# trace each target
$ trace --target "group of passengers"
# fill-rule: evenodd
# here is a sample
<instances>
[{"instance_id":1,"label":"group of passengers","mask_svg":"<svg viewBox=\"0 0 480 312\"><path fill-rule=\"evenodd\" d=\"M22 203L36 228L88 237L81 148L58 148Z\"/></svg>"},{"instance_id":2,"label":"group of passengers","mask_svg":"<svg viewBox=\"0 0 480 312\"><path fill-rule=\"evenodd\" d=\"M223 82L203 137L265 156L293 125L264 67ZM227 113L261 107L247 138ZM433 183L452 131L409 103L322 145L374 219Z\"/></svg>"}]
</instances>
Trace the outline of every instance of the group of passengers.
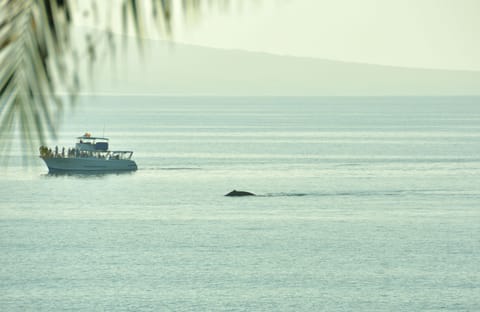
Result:
<instances>
[{"instance_id":1,"label":"group of passengers","mask_svg":"<svg viewBox=\"0 0 480 312\"><path fill-rule=\"evenodd\" d=\"M83 157L96 157L102 159L106 159L106 155L102 153L94 153L91 151L81 151L77 149L73 148L69 148L65 154L65 147L62 148L60 152L57 145L52 152L52 149L42 145L39 149L41 157L46 158L65 158L66 154L68 158ZM107 158L112 159L120 159L120 155L112 155Z\"/></svg>"},{"instance_id":2,"label":"group of passengers","mask_svg":"<svg viewBox=\"0 0 480 312\"><path fill-rule=\"evenodd\" d=\"M70 158L71 157L75 157L76 155L76 149L74 148L69 148L66 155L65 147L62 147L61 151L59 151L58 145L57 147L56 145L54 150L45 146L41 146L39 149L41 158L42 157L49 158L57 157L55 158L65 158L65 155Z\"/></svg>"}]
</instances>

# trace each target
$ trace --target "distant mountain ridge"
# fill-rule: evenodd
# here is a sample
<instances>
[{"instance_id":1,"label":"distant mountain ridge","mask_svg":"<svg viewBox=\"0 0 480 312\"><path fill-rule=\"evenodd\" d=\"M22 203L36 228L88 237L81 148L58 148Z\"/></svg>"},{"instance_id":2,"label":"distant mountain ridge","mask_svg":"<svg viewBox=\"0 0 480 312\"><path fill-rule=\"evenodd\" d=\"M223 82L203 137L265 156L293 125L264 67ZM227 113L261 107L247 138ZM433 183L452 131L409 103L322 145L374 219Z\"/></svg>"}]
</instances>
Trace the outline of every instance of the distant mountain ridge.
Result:
<instances>
[{"instance_id":1,"label":"distant mountain ridge","mask_svg":"<svg viewBox=\"0 0 480 312\"><path fill-rule=\"evenodd\" d=\"M128 53L119 57L116 68L112 68L108 61L101 65L95 78L99 81L89 93L118 93L141 94L178 95L258 96L437 96L469 96L480 95L480 72L474 71L405 68L286 56L234 50L226 50L188 45L163 41L147 40L145 52L140 56L134 40L130 40L127 47Z\"/></svg>"}]
</instances>

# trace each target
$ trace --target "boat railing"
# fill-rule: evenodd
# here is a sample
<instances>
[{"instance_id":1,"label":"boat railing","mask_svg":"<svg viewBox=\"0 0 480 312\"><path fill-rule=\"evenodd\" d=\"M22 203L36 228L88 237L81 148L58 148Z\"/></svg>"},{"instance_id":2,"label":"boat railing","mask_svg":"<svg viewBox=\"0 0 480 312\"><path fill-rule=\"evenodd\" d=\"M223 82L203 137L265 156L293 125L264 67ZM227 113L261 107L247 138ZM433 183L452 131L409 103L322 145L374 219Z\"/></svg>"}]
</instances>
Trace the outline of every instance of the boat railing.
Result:
<instances>
[{"instance_id":1,"label":"boat railing","mask_svg":"<svg viewBox=\"0 0 480 312\"><path fill-rule=\"evenodd\" d=\"M119 151L91 150L83 150L75 148L70 148L66 149L62 146L61 151L57 146L53 149L49 148L45 146L41 146L39 150L40 150L40 157L43 158L93 158L113 160L131 160L134 151Z\"/></svg>"},{"instance_id":2,"label":"boat railing","mask_svg":"<svg viewBox=\"0 0 480 312\"><path fill-rule=\"evenodd\" d=\"M133 151L109 151L107 154L110 160L111 159L117 160L121 159L125 159L130 160L133 154Z\"/></svg>"}]
</instances>

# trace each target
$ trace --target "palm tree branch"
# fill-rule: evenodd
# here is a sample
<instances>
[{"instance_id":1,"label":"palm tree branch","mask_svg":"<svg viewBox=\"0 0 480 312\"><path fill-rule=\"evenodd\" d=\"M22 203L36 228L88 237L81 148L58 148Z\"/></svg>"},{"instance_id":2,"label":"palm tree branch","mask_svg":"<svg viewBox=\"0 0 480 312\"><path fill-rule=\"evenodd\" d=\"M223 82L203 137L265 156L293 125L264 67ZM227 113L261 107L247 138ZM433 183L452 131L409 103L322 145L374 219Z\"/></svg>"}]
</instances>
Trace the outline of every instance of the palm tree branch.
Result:
<instances>
[{"instance_id":1,"label":"palm tree branch","mask_svg":"<svg viewBox=\"0 0 480 312\"><path fill-rule=\"evenodd\" d=\"M72 15L72 0L0 0L0 141L12 134L12 128L18 125L24 145L31 147L34 141L45 142L47 133L52 138L56 137L57 118L65 106L65 101L55 94L61 87L69 91L73 99L79 89L78 58L80 44L70 41L69 34L74 19ZM124 32L128 33L128 26L132 25L138 40L138 46L142 48L142 40L149 24L147 11L151 10L155 22L165 28L167 35L170 35L173 5L171 0L151 0L150 7L145 0L123 0L120 7ZM183 1L183 9L200 11L199 0ZM89 56L95 56L98 45L90 35L90 42L86 42ZM90 0L92 5L90 11L96 14L96 0ZM0 142L0 149L4 147L3 141ZM114 50L114 46L110 43L110 50ZM88 61L93 64L95 57Z\"/></svg>"}]
</instances>

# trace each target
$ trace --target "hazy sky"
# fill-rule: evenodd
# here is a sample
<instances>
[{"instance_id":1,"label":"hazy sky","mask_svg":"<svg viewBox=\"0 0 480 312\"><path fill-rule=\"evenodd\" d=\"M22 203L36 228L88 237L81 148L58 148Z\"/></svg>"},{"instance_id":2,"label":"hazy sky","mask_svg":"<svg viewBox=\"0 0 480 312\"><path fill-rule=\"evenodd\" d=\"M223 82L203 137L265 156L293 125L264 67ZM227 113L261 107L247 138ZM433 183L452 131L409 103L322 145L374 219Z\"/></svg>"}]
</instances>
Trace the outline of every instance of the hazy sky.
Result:
<instances>
[{"instance_id":1,"label":"hazy sky","mask_svg":"<svg viewBox=\"0 0 480 312\"><path fill-rule=\"evenodd\" d=\"M448 69L480 70L480 41L478 37L480 32L480 0L231 0L227 9L220 4L226 2L218 0L212 9L203 8L200 17L184 16L179 8L181 1L177 0L174 6L174 41L218 48L255 51L286 55L309 57L397 66ZM107 11L112 11L114 24L121 24L121 10L114 11L110 8L121 8L121 0L111 0L115 5L111 5ZM101 7L111 2L103 1L97 4ZM215 1L201 1L201 3L215 3ZM100 27L95 22L89 26Z\"/></svg>"},{"instance_id":2,"label":"hazy sky","mask_svg":"<svg viewBox=\"0 0 480 312\"><path fill-rule=\"evenodd\" d=\"M415 67L480 70L480 0L290 0L251 1L260 5L243 5L244 9L237 9L228 14L222 13L210 13L194 26L177 28L176 40L195 44L222 48L261 51L271 53L400 66Z\"/></svg>"},{"instance_id":3,"label":"hazy sky","mask_svg":"<svg viewBox=\"0 0 480 312\"><path fill-rule=\"evenodd\" d=\"M102 93L244 95L290 95L470 95L480 93L480 41L477 37L480 32L480 0L241 0L232 2L228 8L216 5L202 8L199 14L181 14L180 1L174 6L173 41L191 45L169 44L162 37L149 32L148 48L141 56L136 52L136 40L130 41L131 50L127 53L120 52L117 64L108 69L109 60L108 53L103 53L95 67L96 88L84 92ZM106 3L114 3L110 7L112 25L121 26L113 30L122 38L121 15L121 0L99 2L100 11L107 8ZM79 35L84 30L95 30L95 35L106 37L106 26L93 21L92 17L88 16L77 20ZM466 70L471 72L437 71L403 70L416 68ZM389 65L397 68L362 65L361 64ZM220 1L202 1L202 3L226 3ZM218 48L203 49L194 46ZM136 35L132 30L128 35Z\"/></svg>"}]
</instances>

